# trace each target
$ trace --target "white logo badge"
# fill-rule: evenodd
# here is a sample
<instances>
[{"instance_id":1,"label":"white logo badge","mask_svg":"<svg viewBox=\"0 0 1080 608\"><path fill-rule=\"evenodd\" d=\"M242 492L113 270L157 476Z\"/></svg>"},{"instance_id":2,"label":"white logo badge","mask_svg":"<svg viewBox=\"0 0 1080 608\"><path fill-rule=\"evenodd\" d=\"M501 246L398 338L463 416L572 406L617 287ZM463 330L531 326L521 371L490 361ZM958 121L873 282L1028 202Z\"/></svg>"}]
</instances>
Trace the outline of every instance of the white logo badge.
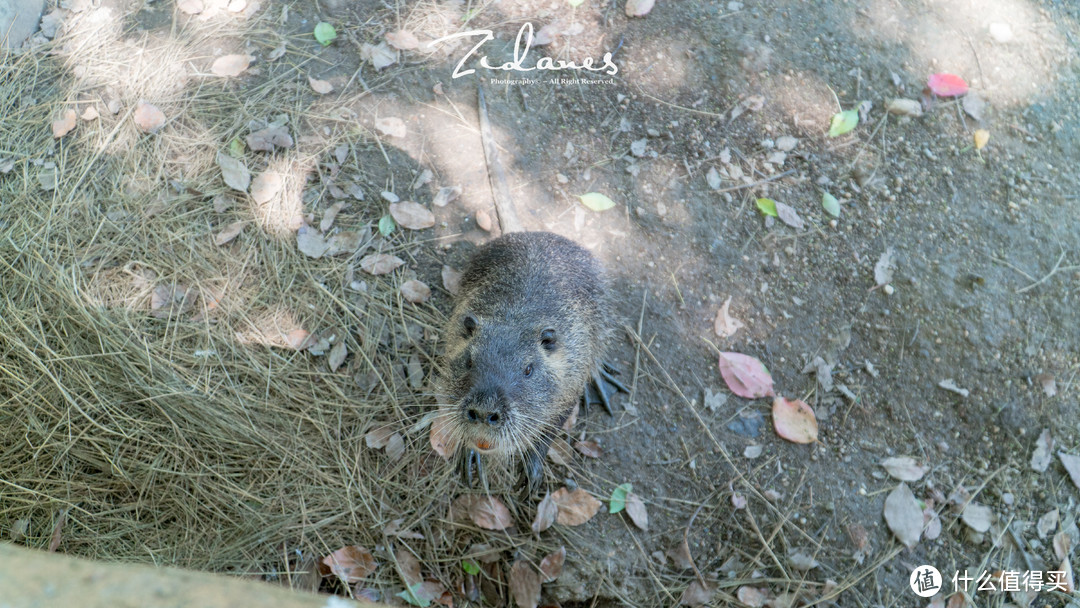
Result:
<instances>
[{"instance_id":1,"label":"white logo badge","mask_svg":"<svg viewBox=\"0 0 1080 608\"><path fill-rule=\"evenodd\" d=\"M916 568L911 574L909 581L910 586L913 592L919 596L925 598L931 597L937 594L941 590L943 581L941 574L935 567L928 565L923 565Z\"/></svg>"}]
</instances>

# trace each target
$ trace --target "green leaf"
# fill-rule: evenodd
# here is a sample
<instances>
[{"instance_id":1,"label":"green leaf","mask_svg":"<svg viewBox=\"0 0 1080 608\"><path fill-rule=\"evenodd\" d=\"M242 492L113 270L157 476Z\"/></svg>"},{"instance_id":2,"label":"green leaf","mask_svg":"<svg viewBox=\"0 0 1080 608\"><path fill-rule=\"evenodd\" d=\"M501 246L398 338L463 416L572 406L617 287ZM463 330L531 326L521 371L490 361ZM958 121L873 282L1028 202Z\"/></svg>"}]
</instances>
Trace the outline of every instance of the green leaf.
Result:
<instances>
[{"instance_id":1,"label":"green leaf","mask_svg":"<svg viewBox=\"0 0 1080 608\"><path fill-rule=\"evenodd\" d=\"M837 113L833 116L829 132L829 137L837 137L851 131L857 126L859 119L858 111L855 108Z\"/></svg>"},{"instance_id":2,"label":"green leaf","mask_svg":"<svg viewBox=\"0 0 1080 608\"><path fill-rule=\"evenodd\" d=\"M430 606L431 602L430 600L417 596L417 591L423 586L423 582L419 582L399 593L397 595L409 604L423 608Z\"/></svg>"},{"instance_id":3,"label":"green leaf","mask_svg":"<svg viewBox=\"0 0 1080 608\"><path fill-rule=\"evenodd\" d=\"M567 2L570 6L575 8L579 6L583 3L584 0L567 0Z\"/></svg>"},{"instance_id":4,"label":"green leaf","mask_svg":"<svg viewBox=\"0 0 1080 608\"><path fill-rule=\"evenodd\" d=\"M839 202L834 196L827 192L823 192L822 205L825 211L830 215L837 218L840 216L841 210Z\"/></svg>"},{"instance_id":5,"label":"green leaf","mask_svg":"<svg viewBox=\"0 0 1080 608\"><path fill-rule=\"evenodd\" d=\"M461 564L462 568L466 573L474 576L480 574L481 570L479 566L475 561L471 560L462 560Z\"/></svg>"},{"instance_id":6,"label":"green leaf","mask_svg":"<svg viewBox=\"0 0 1080 608\"><path fill-rule=\"evenodd\" d=\"M769 198L756 198L756 204L760 211L765 215L775 217L779 217L776 208L776 204L774 200Z\"/></svg>"},{"instance_id":7,"label":"green leaf","mask_svg":"<svg viewBox=\"0 0 1080 608\"><path fill-rule=\"evenodd\" d=\"M596 212L601 212L614 207L615 203L608 197L599 193L593 192L578 196L583 205L589 209Z\"/></svg>"},{"instance_id":8,"label":"green leaf","mask_svg":"<svg viewBox=\"0 0 1080 608\"><path fill-rule=\"evenodd\" d=\"M230 142L228 149L229 155L235 158L239 158L244 155L245 145L239 138L234 137Z\"/></svg>"},{"instance_id":9,"label":"green leaf","mask_svg":"<svg viewBox=\"0 0 1080 608\"><path fill-rule=\"evenodd\" d=\"M625 509L627 495L632 489L632 484L628 483L617 486L613 491L609 503L609 513L614 514L619 512Z\"/></svg>"},{"instance_id":10,"label":"green leaf","mask_svg":"<svg viewBox=\"0 0 1080 608\"><path fill-rule=\"evenodd\" d=\"M387 237L395 230L397 225L392 217L388 213L380 219L378 223L378 230L383 237Z\"/></svg>"},{"instance_id":11,"label":"green leaf","mask_svg":"<svg viewBox=\"0 0 1080 608\"><path fill-rule=\"evenodd\" d=\"M335 28L331 24L324 22L319 22L314 29L314 37L322 46L328 46L336 39L337 35Z\"/></svg>"}]
</instances>

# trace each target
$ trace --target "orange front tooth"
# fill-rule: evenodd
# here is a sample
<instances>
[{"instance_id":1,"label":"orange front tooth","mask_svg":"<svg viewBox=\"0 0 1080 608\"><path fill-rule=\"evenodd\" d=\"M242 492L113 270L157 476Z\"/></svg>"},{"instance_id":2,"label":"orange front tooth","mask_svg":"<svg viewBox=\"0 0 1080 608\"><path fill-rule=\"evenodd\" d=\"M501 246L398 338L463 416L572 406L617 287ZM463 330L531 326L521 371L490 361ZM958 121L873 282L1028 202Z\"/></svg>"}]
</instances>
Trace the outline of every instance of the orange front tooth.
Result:
<instances>
[{"instance_id":1,"label":"orange front tooth","mask_svg":"<svg viewBox=\"0 0 1080 608\"><path fill-rule=\"evenodd\" d=\"M480 441L479 439L476 443L476 446L480 449L486 450L491 448L492 446L493 445L485 441Z\"/></svg>"}]
</instances>

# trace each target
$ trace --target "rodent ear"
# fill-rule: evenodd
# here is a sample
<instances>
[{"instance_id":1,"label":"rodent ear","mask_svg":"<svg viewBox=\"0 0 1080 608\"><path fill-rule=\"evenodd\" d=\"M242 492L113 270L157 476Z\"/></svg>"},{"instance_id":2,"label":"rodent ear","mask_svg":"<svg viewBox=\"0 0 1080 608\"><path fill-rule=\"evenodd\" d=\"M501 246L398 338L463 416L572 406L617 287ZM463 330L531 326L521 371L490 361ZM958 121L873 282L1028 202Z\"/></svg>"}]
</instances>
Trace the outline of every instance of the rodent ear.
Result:
<instances>
[{"instance_id":1,"label":"rodent ear","mask_svg":"<svg viewBox=\"0 0 1080 608\"><path fill-rule=\"evenodd\" d=\"M466 337L470 336L474 332L478 325L478 321L476 317L471 314L467 314L463 320L463 325L465 332Z\"/></svg>"},{"instance_id":2,"label":"rodent ear","mask_svg":"<svg viewBox=\"0 0 1080 608\"><path fill-rule=\"evenodd\" d=\"M554 350L556 343L555 328L546 328L541 331L540 337L541 343L546 350Z\"/></svg>"}]
</instances>

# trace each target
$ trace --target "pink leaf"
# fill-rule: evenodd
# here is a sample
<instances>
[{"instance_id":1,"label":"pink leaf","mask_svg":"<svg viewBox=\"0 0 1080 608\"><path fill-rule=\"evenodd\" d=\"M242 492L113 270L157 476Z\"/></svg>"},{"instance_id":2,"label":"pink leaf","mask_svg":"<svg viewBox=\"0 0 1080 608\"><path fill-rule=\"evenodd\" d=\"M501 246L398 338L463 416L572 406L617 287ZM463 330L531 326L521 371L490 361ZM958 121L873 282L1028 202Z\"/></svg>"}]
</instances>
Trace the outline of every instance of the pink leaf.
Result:
<instances>
[{"instance_id":1,"label":"pink leaf","mask_svg":"<svg viewBox=\"0 0 1080 608\"><path fill-rule=\"evenodd\" d=\"M763 364L756 358L743 354L731 352L721 352L719 358L719 369L729 389L738 396L752 399L769 396L774 396L773 383L771 376Z\"/></svg>"},{"instance_id":2,"label":"pink leaf","mask_svg":"<svg viewBox=\"0 0 1080 608\"><path fill-rule=\"evenodd\" d=\"M965 94L968 90L968 85L962 78L956 75L947 73L937 73L930 76L928 80L928 85L932 92L937 95L943 97L951 97Z\"/></svg>"},{"instance_id":3,"label":"pink leaf","mask_svg":"<svg viewBox=\"0 0 1080 608\"><path fill-rule=\"evenodd\" d=\"M774 428L779 436L794 443L807 444L817 441L818 427L815 415L811 407L801 400L790 400L779 397L774 400L773 409L773 416Z\"/></svg>"}]
</instances>

